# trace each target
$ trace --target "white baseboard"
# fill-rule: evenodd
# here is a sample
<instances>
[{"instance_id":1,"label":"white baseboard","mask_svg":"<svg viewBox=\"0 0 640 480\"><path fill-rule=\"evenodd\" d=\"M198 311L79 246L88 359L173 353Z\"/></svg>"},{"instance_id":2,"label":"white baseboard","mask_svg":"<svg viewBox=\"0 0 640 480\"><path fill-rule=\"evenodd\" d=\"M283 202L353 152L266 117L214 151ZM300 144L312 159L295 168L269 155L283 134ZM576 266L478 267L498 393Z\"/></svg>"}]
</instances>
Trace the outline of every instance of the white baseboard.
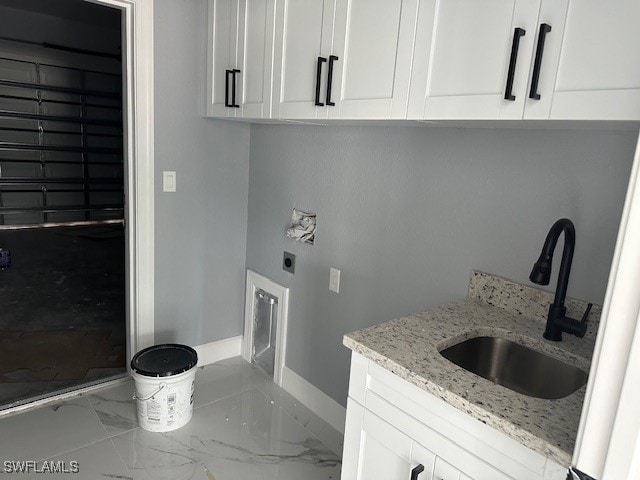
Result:
<instances>
[{"instance_id":1,"label":"white baseboard","mask_svg":"<svg viewBox=\"0 0 640 480\"><path fill-rule=\"evenodd\" d=\"M346 408L341 405L316 387L300 376L285 366L283 370L282 388L288 392L321 418L342 434L344 434L344 430L346 414Z\"/></svg>"},{"instance_id":2,"label":"white baseboard","mask_svg":"<svg viewBox=\"0 0 640 480\"><path fill-rule=\"evenodd\" d=\"M229 358L241 355L243 336L237 336L230 338L201 345L194 347L198 355L198 366L202 366L207 365Z\"/></svg>"}]
</instances>

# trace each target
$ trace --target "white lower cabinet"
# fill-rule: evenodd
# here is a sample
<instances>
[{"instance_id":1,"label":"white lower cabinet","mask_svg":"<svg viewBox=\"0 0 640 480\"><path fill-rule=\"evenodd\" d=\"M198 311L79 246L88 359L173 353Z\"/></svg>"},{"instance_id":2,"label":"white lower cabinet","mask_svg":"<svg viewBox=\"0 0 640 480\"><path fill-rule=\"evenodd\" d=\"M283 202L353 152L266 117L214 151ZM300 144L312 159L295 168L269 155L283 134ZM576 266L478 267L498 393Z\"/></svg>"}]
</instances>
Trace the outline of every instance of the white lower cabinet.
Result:
<instances>
[{"instance_id":1,"label":"white lower cabinet","mask_svg":"<svg viewBox=\"0 0 640 480\"><path fill-rule=\"evenodd\" d=\"M478 421L353 352L352 359L343 456L342 480L565 480L567 470L501 433Z\"/></svg>"},{"instance_id":2,"label":"white lower cabinet","mask_svg":"<svg viewBox=\"0 0 640 480\"><path fill-rule=\"evenodd\" d=\"M373 480L377 479L398 480L408 479L408 473L411 467L411 445L412 441L409 437L367 410L353 400L348 399L348 417L345 430L345 440L349 438L351 454L346 458L342 468L342 478L353 480Z\"/></svg>"},{"instance_id":3,"label":"white lower cabinet","mask_svg":"<svg viewBox=\"0 0 640 480\"><path fill-rule=\"evenodd\" d=\"M412 438L349 397L347 420L345 431L345 447L349 444L349 455L346 448L343 457L342 480L358 480L508 480L509 478L433 431L426 432L417 439ZM403 414L389 405L388 416L397 418ZM421 444L421 441L428 444L443 456L438 456L430 449ZM409 417L404 421L413 421Z\"/></svg>"}]
</instances>

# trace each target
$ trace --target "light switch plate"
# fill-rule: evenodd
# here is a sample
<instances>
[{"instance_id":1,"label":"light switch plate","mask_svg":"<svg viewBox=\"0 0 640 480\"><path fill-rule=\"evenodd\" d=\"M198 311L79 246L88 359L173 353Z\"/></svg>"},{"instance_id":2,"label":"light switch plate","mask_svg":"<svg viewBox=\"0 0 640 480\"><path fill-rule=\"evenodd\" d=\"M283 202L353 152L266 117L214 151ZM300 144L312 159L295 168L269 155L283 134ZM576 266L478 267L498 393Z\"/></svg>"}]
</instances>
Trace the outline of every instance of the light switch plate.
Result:
<instances>
[{"instance_id":1,"label":"light switch plate","mask_svg":"<svg viewBox=\"0 0 640 480\"><path fill-rule=\"evenodd\" d=\"M341 271L332 267L330 268L329 289L329 290L335 292L335 293L339 293L340 289L340 285Z\"/></svg>"},{"instance_id":2,"label":"light switch plate","mask_svg":"<svg viewBox=\"0 0 640 480\"><path fill-rule=\"evenodd\" d=\"M176 171L163 171L163 192L176 192Z\"/></svg>"}]
</instances>

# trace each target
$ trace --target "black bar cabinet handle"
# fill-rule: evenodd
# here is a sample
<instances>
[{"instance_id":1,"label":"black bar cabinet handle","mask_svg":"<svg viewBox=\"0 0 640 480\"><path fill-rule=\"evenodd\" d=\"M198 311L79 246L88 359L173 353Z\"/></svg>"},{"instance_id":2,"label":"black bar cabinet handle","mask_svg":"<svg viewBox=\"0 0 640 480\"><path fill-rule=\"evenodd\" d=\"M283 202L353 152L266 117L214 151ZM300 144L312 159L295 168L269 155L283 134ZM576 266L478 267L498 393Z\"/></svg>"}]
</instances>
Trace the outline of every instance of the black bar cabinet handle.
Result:
<instances>
[{"instance_id":1,"label":"black bar cabinet handle","mask_svg":"<svg viewBox=\"0 0 640 480\"><path fill-rule=\"evenodd\" d=\"M339 59L336 55L329 55L328 72L327 91L326 104L329 106L335 106L335 103L331 101L332 84L333 72L333 65L335 61Z\"/></svg>"},{"instance_id":2,"label":"black bar cabinet handle","mask_svg":"<svg viewBox=\"0 0 640 480\"><path fill-rule=\"evenodd\" d=\"M241 106L240 105L236 103L236 82L237 84L236 75L241 71L237 69L233 69L232 71L231 69L232 77L232 103L230 106L234 108L238 108Z\"/></svg>"},{"instance_id":3,"label":"black bar cabinet handle","mask_svg":"<svg viewBox=\"0 0 640 480\"><path fill-rule=\"evenodd\" d=\"M425 468L421 463L411 470L411 475L410 480L418 480L418 478L419 474L423 472Z\"/></svg>"},{"instance_id":4,"label":"black bar cabinet handle","mask_svg":"<svg viewBox=\"0 0 640 480\"><path fill-rule=\"evenodd\" d=\"M316 84L315 99L315 106L324 106L324 103L320 102L321 77L322 71L322 64L328 61L327 59L319 56L317 60Z\"/></svg>"},{"instance_id":5,"label":"black bar cabinet handle","mask_svg":"<svg viewBox=\"0 0 640 480\"><path fill-rule=\"evenodd\" d=\"M232 106L230 102L229 101L229 77L232 72L231 70L226 70L225 75L225 107L230 107Z\"/></svg>"},{"instance_id":6,"label":"black bar cabinet handle","mask_svg":"<svg viewBox=\"0 0 640 480\"><path fill-rule=\"evenodd\" d=\"M515 101L516 97L512 93L516 65L518 52L519 48L520 38L526 34L526 31L524 29L518 27L514 29L514 33L511 53L504 100Z\"/></svg>"},{"instance_id":7,"label":"black bar cabinet handle","mask_svg":"<svg viewBox=\"0 0 640 480\"><path fill-rule=\"evenodd\" d=\"M537 93L542 59L545 41L546 34L552 30L551 26L543 22L540 26L536 53L533 72L530 92L529 96L531 99L540 100L541 96Z\"/></svg>"}]
</instances>

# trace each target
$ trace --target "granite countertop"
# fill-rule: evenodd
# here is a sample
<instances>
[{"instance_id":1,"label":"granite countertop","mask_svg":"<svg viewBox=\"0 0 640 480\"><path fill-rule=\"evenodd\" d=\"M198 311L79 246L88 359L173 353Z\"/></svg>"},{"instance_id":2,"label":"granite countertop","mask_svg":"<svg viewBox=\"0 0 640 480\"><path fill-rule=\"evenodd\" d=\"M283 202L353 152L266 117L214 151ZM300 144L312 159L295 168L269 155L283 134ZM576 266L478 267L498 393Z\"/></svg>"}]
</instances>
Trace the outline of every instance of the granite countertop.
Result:
<instances>
[{"instance_id":1,"label":"granite countertop","mask_svg":"<svg viewBox=\"0 0 640 480\"><path fill-rule=\"evenodd\" d=\"M511 340L574 365L588 372L602 307L594 305L589 316L589 328L583 339L564 333L562 342L549 342L542 338L548 305L553 301L553 294L482 272L472 272L468 299L347 334L343 341L344 345L437 397L528 447L562 466L570 466L579 423L586 385L564 398L551 400L531 397L513 391L476 375L458 366L441 356L439 351L466 339L481 336L497 336ZM580 319L588 302L567 298L567 316Z\"/></svg>"}]
</instances>

